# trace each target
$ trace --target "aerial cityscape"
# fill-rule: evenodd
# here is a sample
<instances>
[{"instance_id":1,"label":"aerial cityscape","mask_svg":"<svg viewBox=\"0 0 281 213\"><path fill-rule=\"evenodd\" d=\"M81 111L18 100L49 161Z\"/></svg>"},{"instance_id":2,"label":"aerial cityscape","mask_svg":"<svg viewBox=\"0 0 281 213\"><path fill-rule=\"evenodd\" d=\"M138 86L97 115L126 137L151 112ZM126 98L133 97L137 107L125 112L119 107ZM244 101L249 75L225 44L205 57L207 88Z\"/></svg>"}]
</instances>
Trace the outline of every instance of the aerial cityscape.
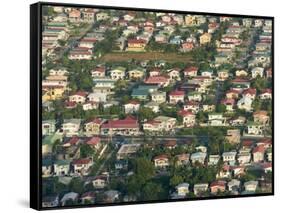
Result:
<instances>
[{"instance_id":1,"label":"aerial cityscape","mask_svg":"<svg viewBox=\"0 0 281 213\"><path fill-rule=\"evenodd\" d=\"M120 203L199 199L205 198L267 194L272 193L272 113L273 108L272 103L272 20L260 17L226 16L150 11L52 6L42 6L42 207L50 207Z\"/></svg>"}]
</instances>

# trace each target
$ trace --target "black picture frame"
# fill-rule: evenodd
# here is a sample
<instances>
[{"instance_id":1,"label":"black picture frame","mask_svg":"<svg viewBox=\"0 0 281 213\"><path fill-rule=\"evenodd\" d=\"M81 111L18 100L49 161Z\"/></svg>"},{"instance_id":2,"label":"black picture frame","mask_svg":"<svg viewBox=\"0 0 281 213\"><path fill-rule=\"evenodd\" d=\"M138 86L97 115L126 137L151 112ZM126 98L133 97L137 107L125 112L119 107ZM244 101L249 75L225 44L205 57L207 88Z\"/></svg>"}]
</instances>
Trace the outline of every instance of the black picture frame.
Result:
<instances>
[{"instance_id":1,"label":"black picture frame","mask_svg":"<svg viewBox=\"0 0 281 213\"><path fill-rule=\"evenodd\" d=\"M201 12L185 11L161 9L143 8L123 7L99 5L74 4L69 3L38 2L34 4L30 5L30 207L37 210L65 209L74 208L96 207L105 206L128 205L138 204L157 203L172 202L187 201L220 199L249 197L268 196L274 195L274 117L274 77L275 73L274 68L274 17L268 16L249 15L231 14L219 13ZM42 59L42 6L61 6L65 7L88 8L106 9L125 10L142 11L170 13L185 14L220 16L254 18L258 18L272 20L272 45L271 49L272 67L272 141L272 193L237 195L229 195L221 197L207 197L167 200L123 202L118 203L96 204L65 206L46 208L42 207L42 170L41 172L42 164L42 149L41 145L42 131L41 127L42 119L42 84L41 86L42 78L42 69L41 65Z\"/></svg>"}]
</instances>

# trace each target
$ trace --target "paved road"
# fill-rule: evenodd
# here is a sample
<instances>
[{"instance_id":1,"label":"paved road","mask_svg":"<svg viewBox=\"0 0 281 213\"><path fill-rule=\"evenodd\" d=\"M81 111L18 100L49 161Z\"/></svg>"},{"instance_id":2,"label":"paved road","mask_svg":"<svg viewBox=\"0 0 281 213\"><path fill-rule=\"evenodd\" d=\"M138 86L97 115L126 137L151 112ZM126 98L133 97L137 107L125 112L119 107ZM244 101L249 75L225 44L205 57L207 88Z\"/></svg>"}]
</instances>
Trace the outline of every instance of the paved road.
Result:
<instances>
[{"instance_id":1,"label":"paved road","mask_svg":"<svg viewBox=\"0 0 281 213\"><path fill-rule=\"evenodd\" d=\"M146 136L147 137L141 136L112 136L112 140L112 141L116 141L120 140L125 139L128 141L143 141L144 139L149 140L162 140L160 141L167 140L184 140L196 138L201 139L208 139L208 136L206 135L199 136L193 135L185 135L183 136ZM260 139L264 137L256 136L241 136L241 139L251 139L255 140L256 139ZM106 140L111 138L110 136L99 136L103 139Z\"/></svg>"},{"instance_id":2,"label":"paved road","mask_svg":"<svg viewBox=\"0 0 281 213\"><path fill-rule=\"evenodd\" d=\"M99 175L102 170L103 170L105 165L109 159L112 155L114 151L111 151L106 157L103 161L99 168L97 170L96 175Z\"/></svg>"}]
</instances>

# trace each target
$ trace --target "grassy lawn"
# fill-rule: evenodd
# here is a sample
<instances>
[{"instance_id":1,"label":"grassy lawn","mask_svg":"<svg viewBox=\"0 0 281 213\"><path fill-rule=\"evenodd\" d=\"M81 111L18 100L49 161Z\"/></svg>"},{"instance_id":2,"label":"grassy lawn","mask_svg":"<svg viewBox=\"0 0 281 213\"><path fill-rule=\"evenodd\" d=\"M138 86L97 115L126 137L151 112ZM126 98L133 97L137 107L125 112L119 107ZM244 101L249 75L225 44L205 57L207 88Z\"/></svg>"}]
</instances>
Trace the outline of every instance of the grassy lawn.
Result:
<instances>
[{"instance_id":1,"label":"grassy lawn","mask_svg":"<svg viewBox=\"0 0 281 213\"><path fill-rule=\"evenodd\" d=\"M123 61L127 61L131 59L140 60L164 60L168 62L193 62L193 61L192 57L188 54L167 53L160 52L114 52L110 53L107 53L99 59L103 62L111 62L113 61L118 62Z\"/></svg>"}]
</instances>

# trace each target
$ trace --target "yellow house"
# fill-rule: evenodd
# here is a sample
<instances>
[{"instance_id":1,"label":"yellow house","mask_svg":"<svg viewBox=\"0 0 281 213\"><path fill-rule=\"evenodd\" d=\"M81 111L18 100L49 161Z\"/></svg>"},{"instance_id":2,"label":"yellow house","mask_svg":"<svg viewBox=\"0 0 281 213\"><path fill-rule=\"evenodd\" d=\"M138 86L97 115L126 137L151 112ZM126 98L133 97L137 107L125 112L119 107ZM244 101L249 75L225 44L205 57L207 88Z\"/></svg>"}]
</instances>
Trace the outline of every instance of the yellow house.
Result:
<instances>
[{"instance_id":1,"label":"yellow house","mask_svg":"<svg viewBox=\"0 0 281 213\"><path fill-rule=\"evenodd\" d=\"M229 74L228 70L219 70L218 73L218 80L223 81L227 79L228 79L229 75Z\"/></svg>"},{"instance_id":2,"label":"yellow house","mask_svg":"<svg viewBox=\"0 0 281 213\"><path fill-rule=\"evenodd\" d=\"M200 45L203 45L211 42L211 37L212 37L210 33L204 33L204 34L200 36Z\"/></svg>"},{"instance_id":3,"label":"yellow house","mask_svg":"<svg viewBox=\"0 0 281 213\"><path fill-rule=\"evenodd\" d=\"M142 69L134 69L129 71L128 70L129 78L132 79L139 79L143 78L144 74L144 70Z\"/></svg>"},{"instance_id":4,"label":"yellow house","mask_svg":"<svg viewBox=\"0 0 281 213\"><path fill-rule=\"evenodd\" d=\"M86 122L84 125L86 135L99 135L100 133L100 129L103 122L103 120L98 118L93 118L95 119L91 119L87 121Z\"/></svg>"},{"instance_id":5,"label":"yellow house","mask_svg":"<svg viewBox=\"0 0 281 213\"><path fill-rule=\"evenodd\" d=\"M197 24L196 20L196 16L191 15L187 15L186 17L185 15L185 24L188 26L195 26Z\"/></svg>"},{"instance_id":6,"label":"yellow house","mask_svg":"<svg viewBox=\"0 0 281 213\"><path fill-rule=\"evenodd\" d=\"M65 90L66 89L62 86L55 86L57 87L53 87L43 88L43 92L42 99L43 102L51 100L54 100L62 98L63 94Z\"/></svg>"},{"instance_id":7,"label":"yellow house","mask_svg":"<svg viewBox=\"0 0 281 213\"><path fill-rule=\"evenodd\" d=\"M237 70L235 73L236 76L240 77L244 76L245 78L248 74L248 72L244 70Z\"/></svg>"},{"instance_id":8,"label":"yellow house","mask_svg":"<svg viewBox=\"0 0 281 213\"><path fill-rule=\"evenodd\" d=\"M129 39L128 42L128 46L127 51L144 51L146 45L146 41L141 39Z\"/></svg>"}]
</instances>

